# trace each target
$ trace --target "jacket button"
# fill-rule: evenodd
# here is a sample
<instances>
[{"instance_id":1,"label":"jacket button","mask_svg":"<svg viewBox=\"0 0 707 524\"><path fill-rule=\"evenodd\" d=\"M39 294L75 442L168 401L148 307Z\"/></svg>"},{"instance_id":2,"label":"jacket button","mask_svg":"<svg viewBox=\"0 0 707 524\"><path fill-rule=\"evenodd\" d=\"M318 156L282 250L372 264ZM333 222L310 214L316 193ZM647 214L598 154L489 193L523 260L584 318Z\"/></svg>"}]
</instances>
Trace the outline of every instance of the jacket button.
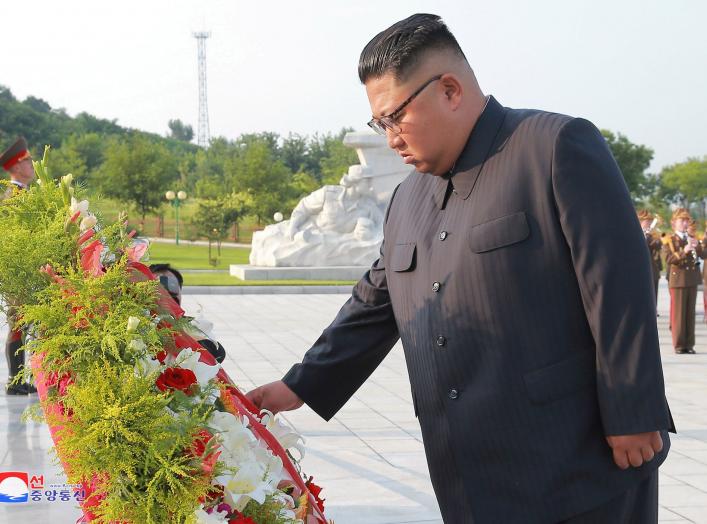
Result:
<instances>
[{"instance_id":1,"label":"jacket button","mask_svg":"<svg viewBox=\"0 0 707 524\"><path fill-rule=\"evenodd\" d=\"M441 286L440 282L436 281L435 281L432 286L432 289L435 293L439 291L441 287Z\"/></svg>"},{"instance_id":2,"label":"jacket button","mask_svg":"<svg viewBox=\"0 0 707 524\"><path fill-rule=\"evenodd\" d=\"M457 399L459 394L457 390L455 389L451 389L448 394L449 398L452 400L453 400Z\"/></svg>"},{"instance_id":3,"label":"jacket button","mask_svg":"<svg viewBox=\"0 0 707 524\"><path fill-rule=\"evenodd\" d=\"M443 336L441 335L436 338L436 342L437 346L442 347L446 345L446 338Z\"/></svg>"},{"instance_id":4,"label":"jacket button","mask_svg":"<svg viewBox=\"0 0 707 524\"><path fill-rule=\"evenodd\" d=\"M447 238L448 234L448 232L446 231L441 231L439 235L439 238L442 242L443 241Z\"/></svg>"}]
</instances>

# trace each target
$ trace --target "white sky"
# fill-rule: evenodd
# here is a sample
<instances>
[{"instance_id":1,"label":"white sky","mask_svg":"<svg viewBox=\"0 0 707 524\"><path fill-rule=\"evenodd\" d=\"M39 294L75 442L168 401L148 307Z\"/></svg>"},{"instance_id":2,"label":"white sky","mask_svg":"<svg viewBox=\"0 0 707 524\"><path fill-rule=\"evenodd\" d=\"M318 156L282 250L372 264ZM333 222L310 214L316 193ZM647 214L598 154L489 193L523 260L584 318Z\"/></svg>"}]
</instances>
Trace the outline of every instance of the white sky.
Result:
<instances>
[{"instance_id":1,"label":"white sky","mask_svg":"<svg viewBox=\"0 0 707 524\"><path fill-rule=\"evenodd\" d=\"M493 94L506 106L544 109L588 118L598 126L627 134L630 140L650 146L656 151L652 171L690 156L707 155L707 34L704 28L707 12L706 0L392 0L320 1L120 0L25 0L2 3L0 28L0 84L7 85L20 100L33 94L74 115L82 110L133 127L165 134L169 118L180 118L197 130L198 100L196 44L191 32L207 28L213 35L207 42L209 111L211 135L234 138L241 133L269 130L282 134L336 131L345 125L363 129L370 113L363 87L357 82L356 65L361 48L379 31L417 11L441 14L464 49L485 92Z\"/></svg>"}]
</instances>

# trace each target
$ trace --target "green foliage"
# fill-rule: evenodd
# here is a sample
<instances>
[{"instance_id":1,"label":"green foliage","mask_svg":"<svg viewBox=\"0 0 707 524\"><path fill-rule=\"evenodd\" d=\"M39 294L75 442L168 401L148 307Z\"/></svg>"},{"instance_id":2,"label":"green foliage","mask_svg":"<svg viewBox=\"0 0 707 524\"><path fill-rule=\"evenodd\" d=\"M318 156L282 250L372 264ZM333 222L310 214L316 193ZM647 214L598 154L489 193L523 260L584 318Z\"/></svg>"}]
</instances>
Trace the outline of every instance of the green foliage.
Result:
<instances>
[{"instance_id":1,"label":"green foliage","mask_svg":"<svg viewBox=\"0 0 707 524\"><path fill-rule=\"evenodd\" d=\"M65 233L69 228L67 209L61 189L54 183L45 184L43 188L35 185L26 191L13 191L12 195L0 204L0 228L3 232L3 242L0 254L0 295L8 298L10 306L18 304L35 304L37 293L47 286L48 278L38 270L48 263L59 266L66 266L74 260L76 255L75 240Z\"/></svg>"},{"instance_id":2,"label":"green foliage","mask_svg":"<svg viewBox=\"0 0 707 524\"><path fill-rule=\"evenodd\" d=\"M198 207L191 221L198 235L213 240L223 240L228 236L229 230L237 221L247 213L251 205L252 200L248 194L242 193L234 193L207 200L202 200L198 203Z\"/></svg>"},{"instance_id":3,"label":"green foliage","mask_svg":"<svg viewBox=\"0 0 707 524\"><path fill-rule=\"evenodd\" d=\"M189 143L193 138L194 134L192 126L186 125L179 119L168 120L168 126L170 130L170 137L177 140Z\"/></svg>"},{"instance_id":4,"label":"green foliage","mask_svg":"<svg viewBox=\"0 0 707 524\"><path fill-rule=\"evenodd\" d=\"M684 162L675 164L667 167L662 170L660 177L662 195L674 201L677 200L687 206L691 203L703 203L707 198L707 156L701 159L697 158L691 158Z\"/></svg>"},{"instance_id":5,"label":"green foliage","mask_svg":"<svg viewBox=\"0 0 707 524\"><path fill-rule=\"evenodd\" d=\"M654 188L652 180L646 173L654 154L653 150L647 146L632 143L627 137L620 133L615 134L607 130L600 130L606 140L619 167L634 201L638 201L650 194Z\"/></svg>"},{"instance_id":6,"label":"green foliage","mask_svg":"<svg viewBox=\"0 0 707 524\"><path fill-rule=\"evenodd\" d=\"M165 202L164 195L178 176L175 159L164 145L151 142L141 136L135 135L124 141L113 140L106 149L105 160L101 169L100 186L106 196L113 197L132 204L144 221L145 214L156 210Z\"/></svg>"}]
</instances>

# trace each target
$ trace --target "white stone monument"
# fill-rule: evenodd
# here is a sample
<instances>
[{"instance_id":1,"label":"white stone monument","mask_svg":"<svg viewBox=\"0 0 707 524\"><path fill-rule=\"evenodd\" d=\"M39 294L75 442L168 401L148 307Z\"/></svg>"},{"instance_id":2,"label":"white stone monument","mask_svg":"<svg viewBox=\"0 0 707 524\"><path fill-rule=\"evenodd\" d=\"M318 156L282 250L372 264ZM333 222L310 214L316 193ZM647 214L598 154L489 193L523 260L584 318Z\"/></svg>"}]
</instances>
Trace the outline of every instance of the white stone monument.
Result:
<instances>
[{"instance_id":1,"label":"white stone monument","mask_svg":"<svg viewBox=\"0 0 707 524\"><path fill-rule=\"evenodd\" d=\"M385 138L371 132L347 133L343 143L356 149L360 164L351 166L338 185L324 186L302 199L291 213L290 219L269 226L253 235L250 265L231 265L231 274L245 280L300 279L327 280L358 280L378 256L383 234L384 212L394 189L414 168L404 163L398 155L387 147Z\"/></svg>"}]
</instances>

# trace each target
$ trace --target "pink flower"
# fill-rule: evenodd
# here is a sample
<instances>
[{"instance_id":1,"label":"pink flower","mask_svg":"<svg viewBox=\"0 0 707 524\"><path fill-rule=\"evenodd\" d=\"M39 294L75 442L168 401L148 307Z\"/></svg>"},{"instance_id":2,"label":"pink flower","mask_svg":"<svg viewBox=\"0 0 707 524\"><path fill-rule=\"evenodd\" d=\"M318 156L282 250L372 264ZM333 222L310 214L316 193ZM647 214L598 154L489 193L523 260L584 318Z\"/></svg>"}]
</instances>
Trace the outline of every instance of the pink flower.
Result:
<instances>
[{"instance_id":1,"label":"pink flower","mask_svg":"<svg viewBox=\"0 0 707 524\"><path fill-rule=\"evenodd\" d=\"M104 247L100 240L95 240L81 250L81 265L83 269L93 276L99 276L103 274L103 267L100 260L102 251Z\"/></svg>"}]
</instances>

